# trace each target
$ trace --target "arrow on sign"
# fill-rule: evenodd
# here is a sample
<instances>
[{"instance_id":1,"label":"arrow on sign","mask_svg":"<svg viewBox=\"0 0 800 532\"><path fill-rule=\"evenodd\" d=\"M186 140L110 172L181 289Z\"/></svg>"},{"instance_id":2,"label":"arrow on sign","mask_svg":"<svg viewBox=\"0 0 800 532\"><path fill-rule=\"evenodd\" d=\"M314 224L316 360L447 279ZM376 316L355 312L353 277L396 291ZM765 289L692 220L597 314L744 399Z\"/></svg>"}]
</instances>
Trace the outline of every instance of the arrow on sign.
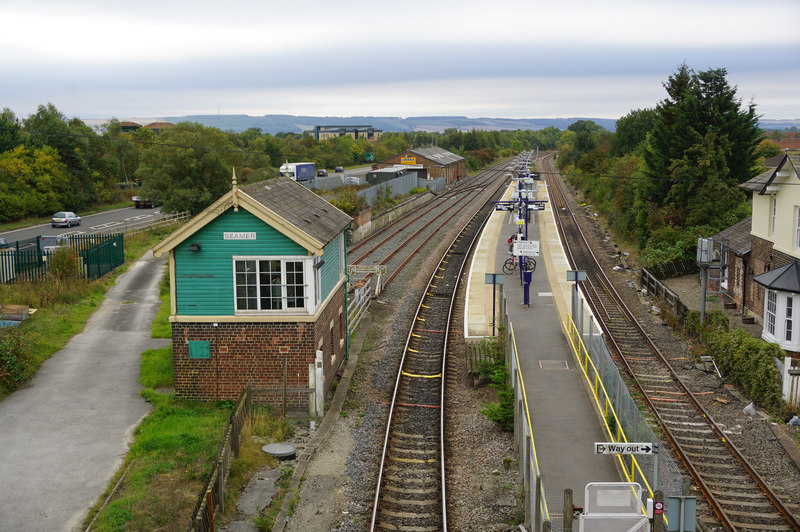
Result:
<instances>
[{"instance_id":1,"label":"arrow on sign","mask_svg":"<svg viewBox=\"0 0 800 532\"><path fill-rule=\"evenodd\" d=\"M627 443L605 442L595 442L595 454L605 454L618 455L623 454L627 455L632 454L654 454L654 447L652 443Z\"/></svg>"}]
</instances>

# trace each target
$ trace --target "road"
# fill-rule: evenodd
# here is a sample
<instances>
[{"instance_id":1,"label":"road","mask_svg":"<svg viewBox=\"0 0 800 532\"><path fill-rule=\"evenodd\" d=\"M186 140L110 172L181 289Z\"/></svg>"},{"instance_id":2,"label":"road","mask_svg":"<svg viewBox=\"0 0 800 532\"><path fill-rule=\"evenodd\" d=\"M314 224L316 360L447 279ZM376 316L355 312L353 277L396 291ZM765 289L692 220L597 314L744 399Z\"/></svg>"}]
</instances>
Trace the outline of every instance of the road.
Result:
<instances>
[{"instance_id":1,"label":"road","mask_svg":"<svg viewBox=\"0 0 800 532\"><path fill-rule=\"evenodd\" d=\"M108 232L114 232L114 227L120 227L127 223L145 222L160 216L160 208L146 209L136 209L134 206L101 213L84 216L78 213L82 220L81 225L70 228L52 228L49 223L29 227L22 229L0 233L0 237L6 238L9 243L38 236L61 235L65 236L74 234Z\"/></svg>"},{"instance_id":2,"label":"road","mask_svg":"<svg viewBox=\"0 0 800 532\"><path fill-rule=\"evenodd\" d=\"M140 353L148 349L170 345L170 340L150 338L150 325L159 306L158 289L164 262L156 259L149 252L119 277L103 303L88 321L83 331L49 359L30 382L0 403L0 524L0 531L42 532L79 530L89 508L102 494L126 455L134 428L151 407L139 396Z\"/></svg>"}]
</instances>

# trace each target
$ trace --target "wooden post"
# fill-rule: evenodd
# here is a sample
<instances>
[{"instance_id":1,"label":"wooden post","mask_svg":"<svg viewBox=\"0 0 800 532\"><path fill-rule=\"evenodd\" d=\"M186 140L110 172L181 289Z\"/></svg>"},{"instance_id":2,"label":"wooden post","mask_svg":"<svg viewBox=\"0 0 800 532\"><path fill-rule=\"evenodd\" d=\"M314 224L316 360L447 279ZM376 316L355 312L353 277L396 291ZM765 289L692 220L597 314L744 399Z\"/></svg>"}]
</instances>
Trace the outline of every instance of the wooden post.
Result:
<instances>
[{"instance_id":1,"label":"wooden post","mask_svg":"<svg viewBox=\"0 0 800 532\"><path fill-rule=\"evenodd\" d=\"M287 390L288 382L287 384L288 376L288 358L284 358L283 371L283 396L282 407L283 411L282 414L284 418L287 416Z\"/></svg>"},{"instance_id":2,"label":"wooden post","mask_svg":"<svg viewBox=\"0 0 800 532\"><path fill-rule=\"evenodd\" d=\"M224 481L225 479L225 473L223 469L224 465L222 459L220 459L217 464L218 486L217 492L218 494L220 509L220 513L224 513L225 509L224 505L225 485Z\"/></svg>"},{"instance_id":3,"label":"wooden post","mask_svg":"<svg viewBox=\"0 0 800 532\"><path fill-rule=\"evenodd\" d=\"M206 495L206 504L207 514L209 521L209 528L210 532L215 532L214 507L213 495L211 490L207 490Z\"/></svg>"},{"instance_id":4,"label":"wooden post","mask_svg":"<svg viewBox=\"0 0 800 532\"><path fill-rule=\"evenodd\" d=\"M573 529L574 512L573 501L573 491L570 489L565 489L563 495L563 530L570 531Z\"/></svg>"},{"instance_id":5,"label":"wooden post","mask_svg":"<svg viewBox=\"0 0 800 532\"><path fill-rule=\"evenodd\" d=\"M652 532L664 532L664 525L663 514L656 515L654 511L653 520ZM653 500L655 508L656 503L663 503L663 493L659 490L654 492Z\"/></svg>"}]
</instances>

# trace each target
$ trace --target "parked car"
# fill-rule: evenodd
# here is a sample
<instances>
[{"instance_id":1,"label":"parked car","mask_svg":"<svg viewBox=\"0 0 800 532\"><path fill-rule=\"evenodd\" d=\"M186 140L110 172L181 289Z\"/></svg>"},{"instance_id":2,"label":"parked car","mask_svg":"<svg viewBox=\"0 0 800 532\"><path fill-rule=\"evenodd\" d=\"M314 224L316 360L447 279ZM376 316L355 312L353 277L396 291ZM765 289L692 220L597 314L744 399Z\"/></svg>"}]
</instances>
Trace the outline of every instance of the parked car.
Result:
<instances>
[{"instance_id":1,"label":"parked car","mask_svg":"<svg viewBox=\"0 0 800 532\"><path fill-rule=\"evenodd\" d=\"M327 170L325 169L319 169L317 172L317 177L326 177L328 174Z\"/></svg>"},{"instance_id":2,"label":"parked car","mask_svg":"<svg viewBox=\"0 0 800 532\"><path fill-rule=\"evenodd\" d=\"M59 227L59 226L68 228L74 225L81 225L81 218L73 212L58 212L53 215L52 220L52 227Z\"/></svg>"},{"instance_id":3,"label":"parked car","mask_svg":"<svg viewBox=\"0 0 800 532\"><path fill-rule=\"evenodd\" d=\"M343 167L339 166L338 166L336 167L335 168L335 173L343 173L344 171Z\"/></svg>"},{"instance_id":4,"label":"parked car","mask_svg":"<svg viewBox=\"0 0 800 532\"><path fill-rule=\"evenodd\" d=\"M2 249L9 248L10 246L5 238L0 237L0 249Z\"/></svg>"}]
</instances>

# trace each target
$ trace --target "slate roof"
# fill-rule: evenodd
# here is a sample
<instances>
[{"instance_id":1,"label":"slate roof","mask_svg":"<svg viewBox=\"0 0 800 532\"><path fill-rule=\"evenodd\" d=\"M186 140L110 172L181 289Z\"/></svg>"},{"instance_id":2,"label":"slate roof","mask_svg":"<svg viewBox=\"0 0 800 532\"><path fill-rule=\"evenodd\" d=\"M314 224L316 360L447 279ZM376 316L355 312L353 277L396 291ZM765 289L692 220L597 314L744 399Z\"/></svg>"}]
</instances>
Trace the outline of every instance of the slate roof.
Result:
<instances>
[{"instance_id":1,"label":"slate roof","mask_svg":"<svg viewBox=\"0 0 800 532\"><path fill-rule=\"evenodd\" d=\"M322 243L328 243L341 233L352 221L349 216L304 186L288 178L281 177L238 187L239 191L244 193L302 231L310 235Z\"/></svg>"},{"instance_id":2,"label":"slate roof","mask_svg":"<svg viewBox=\"0 0 800 532\"><path fill-rule=\"evenodd\" d=\"M712 236L713 239L719 241L727 241L727 247L737 255L743 255L751 251L752 235L751 236L752 221L752 217L749 217L727 228Z\"/></svg>"},{"instance_id":3,"label":"slate roof","mask_svg":"<svg viewBox=\"0 0 800 532\"><path fill-rule=\"evenodd\" d=\"M168 252L229 209L243 208L317 256L321 256L324 252L323 248L336 237L352 222L352 218L304 186L286 177L281 177L237 187L234 171L231 190L163 240L152 249L156 258Z\"/></svg>"},{"instance_id":4,"label":"slate roof","mask_svg":"<svg viewBox=\"0 0 800 532\"><path fill-rule=\"evenodd\" d=\"M409 149L410 152L433 161L438 162L444 165L455 163L465 159L461 156L460 156L436 146L430 146L426 147Z\"/></svg>"},{"instance_id":5,"label":"slate roof","mask_svg":"<svg viewBox=\"0 0 800 532\"><path fill-rule=\"evenodd\" d=\"M788 265L774 269L756 276L752 280L768 289L794 293L800 293L800 266L796 259Z\"/></svg>"},{"instance_id":6,"label":"slate roof","mask_svg":"<svg viewBox=\"0 0 800 532\"><path fill-rule=\"evenodd\" d=\"M746 182L739 185L741 189L764 194L767 188L784 168L788 164L797 176L796 163L795 158L791 158L785 154L780 154L764 161L765 166L769 169Z\"/></svg>"}]
</instances>

